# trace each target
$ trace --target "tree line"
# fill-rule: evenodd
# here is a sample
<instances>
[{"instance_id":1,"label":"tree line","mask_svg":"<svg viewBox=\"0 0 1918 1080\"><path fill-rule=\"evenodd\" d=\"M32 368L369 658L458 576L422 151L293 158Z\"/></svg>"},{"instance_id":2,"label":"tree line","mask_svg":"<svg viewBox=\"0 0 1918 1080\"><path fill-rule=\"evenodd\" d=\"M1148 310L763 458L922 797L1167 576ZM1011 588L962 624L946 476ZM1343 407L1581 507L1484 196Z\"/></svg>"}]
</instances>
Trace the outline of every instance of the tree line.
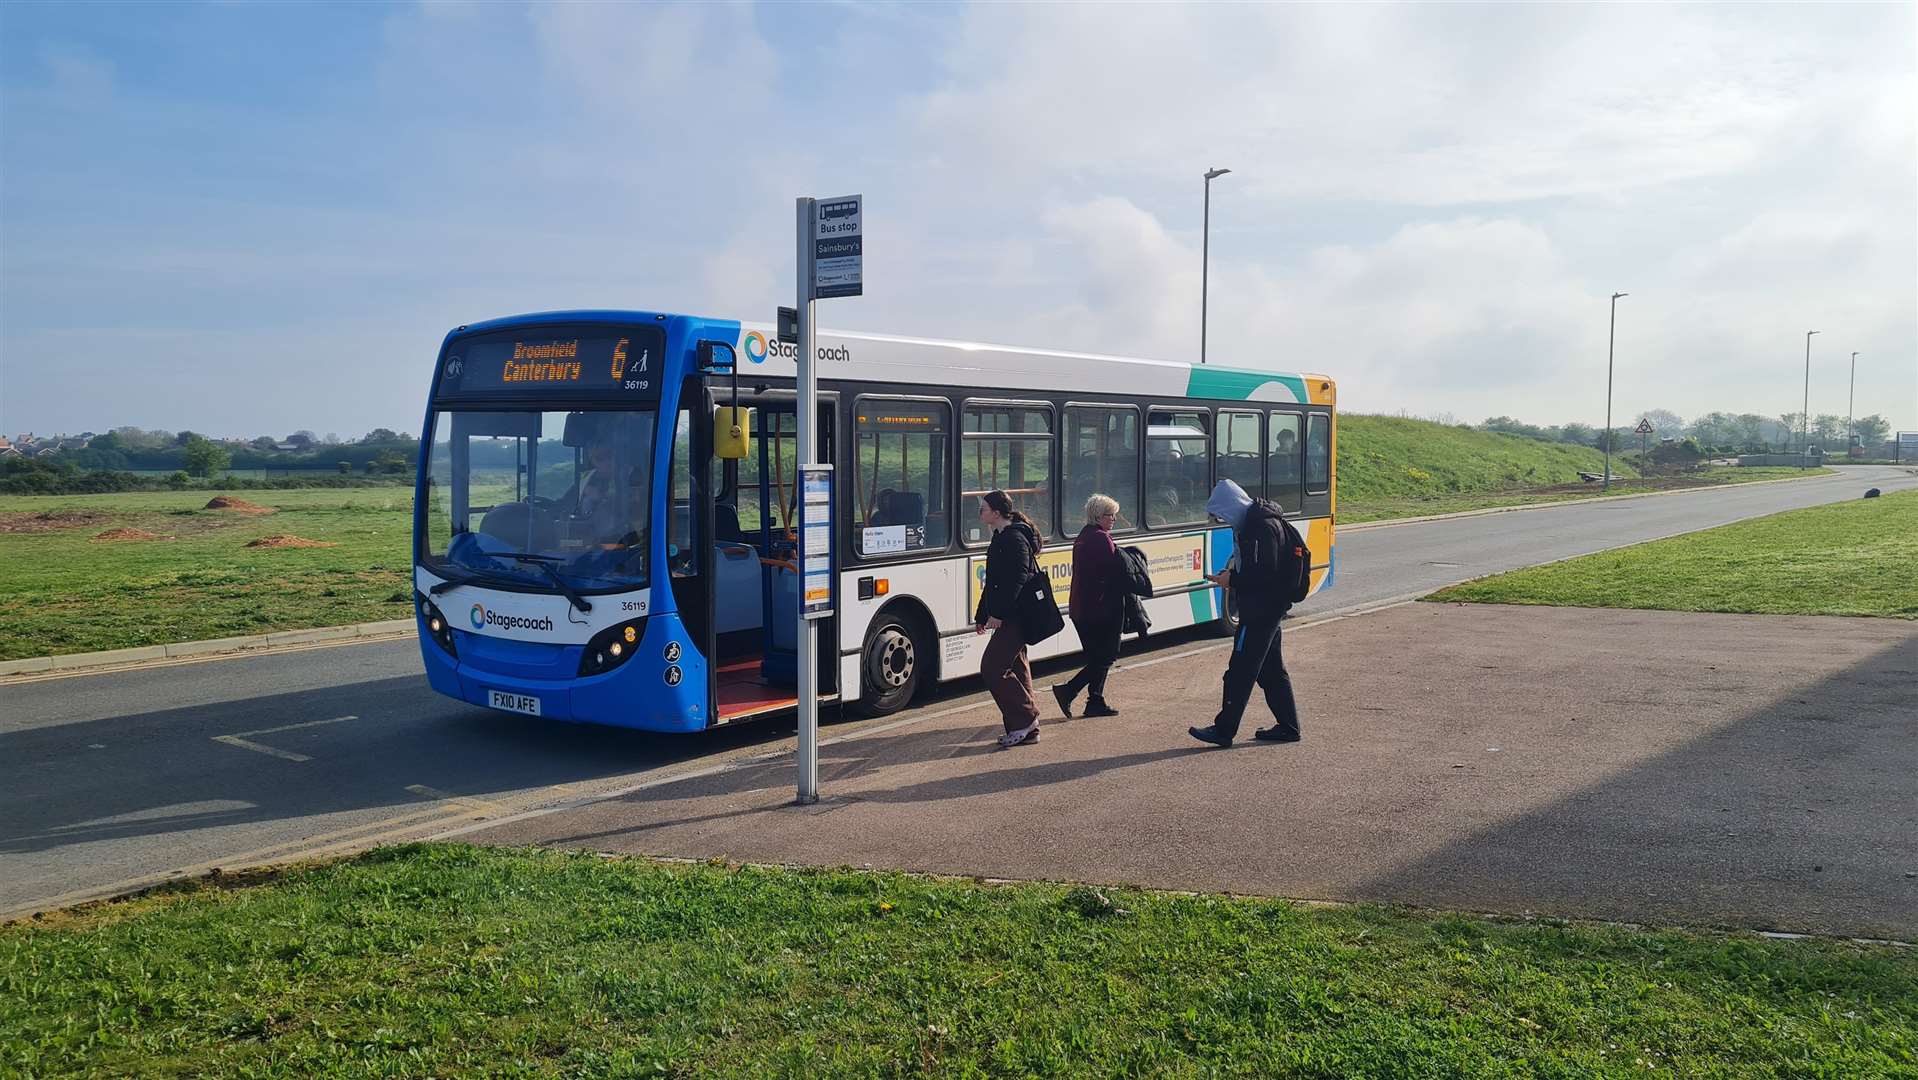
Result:
<instances>
[{"instance_id":1,"label":"tree line","mask_svg":"<svg viewBox=\"0 0 1918 1080\"><path fill-rule=\"evenodd\" d=\"M91 438L86 448L62 450L53 458L74 469L89 471L179 470L193 477L212 477L231 469L254 470L332 470L337 473L404 474L414 470L418 451L417 439L410 434L378 427L350 443L332 435L323 440L308 430L297 431L283 439L263 435L245 442L210 439L196 432L120 427Z\"/></svg>"},{"instance_id":2,"label":"tree line","mask_svg":"<svg viewBox=\"0 0 1918 1080\"><path fill-rule=\"evenodd\" d=\"M1639 415L1654 427L1653 439L1693 440L1702 454L1722 454L1784 452L1799 449L1804 441L1841 455L1846 449L1848 428L1845 417L1831 414L1816 415L1805 425L1804 414L1795 412L1769 416L1749 413L1709 412L1689 421L1667 409L1651 409ZM1605 449L1609 434L1598 427L1577 423L1554 426L1531 425L1507 416L1495 416L1476 426L1481 430ZM1891 425L1882 415L1857 417L1849 427L1869 454L1890 439ZM1612 428L1608 438L1613 450L1633 448L1639 444L1635 421Z\"/></svg>"}]
</instances>

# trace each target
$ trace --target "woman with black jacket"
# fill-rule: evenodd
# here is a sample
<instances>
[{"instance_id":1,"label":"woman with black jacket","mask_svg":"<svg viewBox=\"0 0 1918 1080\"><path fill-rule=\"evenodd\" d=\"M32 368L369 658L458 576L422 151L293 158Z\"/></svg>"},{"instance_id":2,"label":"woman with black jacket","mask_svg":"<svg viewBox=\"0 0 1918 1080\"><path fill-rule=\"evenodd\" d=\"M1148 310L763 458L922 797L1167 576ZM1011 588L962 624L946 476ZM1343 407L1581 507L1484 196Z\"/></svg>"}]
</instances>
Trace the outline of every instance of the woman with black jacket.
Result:
<instances>
[{"instance_id":1,"label":"woman with black jacket","mask_svg":"<svg viewBox=\"0 0 1918 1080\"><path fill-rule=\"evenodd\" d=\"M985 586L974 616L977 634L993 633L981 660L981 676L1000 709L1005 733L998 741L1001 749L1038 742L1038 710L1033 700L1031 676L1025 637L1017 619L1019 591L1037 569L1036 560L1042 546L1038 533L1026 516L1016 510L1004 491L995 489L981 497L979 518L994 533L987 553Z\"/></svg>"}]
</instances>

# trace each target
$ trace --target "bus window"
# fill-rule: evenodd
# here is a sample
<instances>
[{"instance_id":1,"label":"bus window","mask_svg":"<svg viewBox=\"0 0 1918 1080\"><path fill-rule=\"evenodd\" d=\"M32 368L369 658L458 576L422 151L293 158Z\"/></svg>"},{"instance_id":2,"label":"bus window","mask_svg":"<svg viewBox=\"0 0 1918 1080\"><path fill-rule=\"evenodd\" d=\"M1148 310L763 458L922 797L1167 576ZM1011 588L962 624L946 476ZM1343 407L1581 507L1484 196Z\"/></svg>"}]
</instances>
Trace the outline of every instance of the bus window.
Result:
<instances>
[{"instance_id":1,"label":"bus window","mask_svg":"<svg viewBox=\"0 0 1918 1080\"><path fill-rule=\"evenodd\" d=\"M1302 504L1302 494L1300 489L1302 448L1300 439L1301 417L1298 413L1274 412L1269 415L1267 467L1268 497L1285 511L1298 512Z\"/></svg>"},{"instance_id":2,"label":"bus window","mask_svg":"<svg viewBox=\"0 0 1918 1080\"><path fill-rule=\"evenodd\" d=\"M1140 519L1137 472L1140 452L1139 417L1135 409L1124 407L1067 407L1063 429L1062 482L1063 506L1080 508L1093 493L1105 494L1120 502L1120 516L1115 533L1136 528Z\"/></svg>"},{"instance_id":3,"label":"bus window","mask_svg":"<svg viewBox=\"0 0 1918 1080\"><path fill-rule=\"evenodd\" d=\"M1203 411L1152 409L1148 418L1146 456L1145 525L1151 529L1203 522L1206 516L1204 508L1210 488L1207 429L1209 417Z\"/></svg>"},{"instance_id":4,"label":"bus window","mask_svg":"<svg viewBox=\"0 0 1918 1080\"><path fill-rule=\"evenodd\" d=\"M856 439L853 448L853 522L859 553L869 556L945 548L950 540L951 516L945 503L949 406L943 401L861 397L854 406Z\"/></svg>"},{"instance_id":5,"label":"bus window","mask_svg":"<svg viewBox=\"0 0 1918 1080\"><path fill-rule=\"evenodd\" d=\"M1330 417L1323 413L1313 413L1308 418L1305 445L1305 482L1308 493L1316 495L1323 494L1329 491L1331 460Z\"/></svg>"},{"instance_id":6,"label":"bus window","mask_svg":"<svg viewBox=\"0 0 1918 1080\"><path fill-rule=\"evenodd\" d=\"M671 492L668 502L669 527L666 539L668 544L668 565L676 577L693 573L698 564L693 538L695 509L691 481L692 437L692 419L690 410L682 409L678 414L674 435L669 472Z\"/></svg>"},{"instance_id":7,"label":"bus window","mask_svg":"<svg viewBox=\"0 0 1918 1080\"><path fill-rule=\"evenodd\" d=\"M1050 406L978 404L965 408L960 456L961 497L965 506L994 488L1006 491L1017 509L1029 516L1042 536L1053 535L1052 476L1052 416ZM974 513L963 516L962 535L967 544L987 543L991 538Z\"/></svg>"},{"instance_id":8,"label":"bus window","mask_svg":"<svg viewBox=\"0 0 1918 1080\"><path fill-rule=\"evenodd\" d=\"M1220 480L1230 479L1255 498L1263 496L1262 466L1263 444L1260 428L1261 416L1255 412L1223 411L1219 414L1216 447L1217 475Z\"/></svg>"},{"instance_id":9,"label":"bus window","mask_svg":"<svg viewBox=\"0 0 1918 1080\"><path fill-rule=\"evenodd\" d=\"M430 570L455 575L472 574L546 588L552 580L543 565L555 567L571 588L603 590L646 585L649 524L649 474L653 425L652 411L536 412L532 411L444 410L432 417L434 436L427 464L426 522L419 561Z\"/></svg>"}]
</instances>

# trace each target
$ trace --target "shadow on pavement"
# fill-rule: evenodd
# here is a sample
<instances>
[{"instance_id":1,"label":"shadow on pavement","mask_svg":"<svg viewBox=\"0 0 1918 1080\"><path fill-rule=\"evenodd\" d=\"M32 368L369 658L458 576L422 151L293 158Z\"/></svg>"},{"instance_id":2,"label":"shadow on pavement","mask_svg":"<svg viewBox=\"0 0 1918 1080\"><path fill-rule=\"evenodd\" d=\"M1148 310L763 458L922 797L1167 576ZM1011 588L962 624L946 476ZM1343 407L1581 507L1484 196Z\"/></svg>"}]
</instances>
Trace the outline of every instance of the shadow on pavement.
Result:
<instances>
[{"instance_id":1,"label":"shadow on pavement","mask_svg":"<svg viewBox=\"0 0 1918 1080\"><path fill-rule=\"evenodd\" d=\"M1908 638L1820 681L1799 686L1671 749L1491 828L1479 829L1359 886L1361 895L1430 905L1610 917L1619 910L1602 892L1627 892L1640 907L1681 922L1910 938L1918 937L1918 665L1918 636ZM1711 684L1681 687L1682 694L1712 694ZM1607 888L1594 892L1594 871Z\"/></svg>"}]
</instances>

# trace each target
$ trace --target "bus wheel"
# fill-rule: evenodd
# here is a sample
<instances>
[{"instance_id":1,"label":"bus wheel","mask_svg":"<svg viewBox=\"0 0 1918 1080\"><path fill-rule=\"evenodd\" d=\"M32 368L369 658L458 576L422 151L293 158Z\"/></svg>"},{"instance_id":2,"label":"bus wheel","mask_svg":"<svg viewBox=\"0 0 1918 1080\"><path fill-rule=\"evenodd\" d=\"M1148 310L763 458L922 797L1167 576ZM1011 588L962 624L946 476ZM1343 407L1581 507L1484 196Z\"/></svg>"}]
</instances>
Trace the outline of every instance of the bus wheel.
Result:
<instances>
[{"instance_id":1,"label":"bus wheel","mask_svg":"<svg viewBox=\"0 0 1918 1080\"><path fill-rule=\"evenodd\" d=\"M926 669L929 649L914 620L897 612L881 614L867 633L861 657L861 696L854 709L864 716L884 716L904 708L914 697Z\"/></svg>"},{"instance_id":2,"label":"bus wheel","mask_svg":"<svg viewBox=\"0 0 1918 1080\"><path fill-rule=\"evenodd\" d=\"M1221 613L1216 625L1218 635L1224 637L1234 637L1237 633L1241 623L1232 589L1221 590Z\"/></svg>"}]
</instances>

